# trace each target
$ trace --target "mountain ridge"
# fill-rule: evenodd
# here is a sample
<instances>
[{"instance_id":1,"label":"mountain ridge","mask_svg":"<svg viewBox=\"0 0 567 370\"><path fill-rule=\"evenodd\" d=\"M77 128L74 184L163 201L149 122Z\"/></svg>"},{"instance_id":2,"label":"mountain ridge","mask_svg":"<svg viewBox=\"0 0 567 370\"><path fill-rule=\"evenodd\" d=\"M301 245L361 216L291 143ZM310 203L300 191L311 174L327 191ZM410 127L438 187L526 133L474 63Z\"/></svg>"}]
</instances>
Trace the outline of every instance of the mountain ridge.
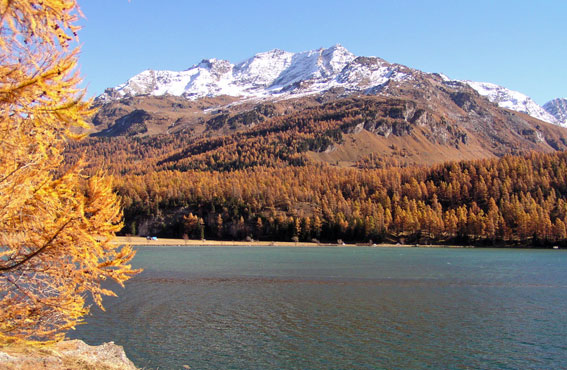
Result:
<instances>
[{"instance_id":1,"label":"mountain ridge","mask_svg":"<svg viewBox=\"0 0 567 370\"><path fill-rule=\"evenodd\" d=\"M98 105L125 98L143 95L159 96L168 95L177 96L192 100L222 96L238 97L241 101L286 99L323 93L334 89L342 90L342 96L357 93L376 95L388 94L388 85L412 82L418 85L423 78L439 78L446 84L464 83L500 107L525 113L535 118L567 128L567 122L552 115L526 95L492 83L463 80L453 80L441 74L424 72L376 57L357 56L339 44L326 49L318 49L295 53L277 49L259 53L237 64L233 64L225 60L213 59L204 59L199 63L183 71L162 71L146 70L134 76L124 83L106 91L95 99Z\"/></svg>"}]
</instances>

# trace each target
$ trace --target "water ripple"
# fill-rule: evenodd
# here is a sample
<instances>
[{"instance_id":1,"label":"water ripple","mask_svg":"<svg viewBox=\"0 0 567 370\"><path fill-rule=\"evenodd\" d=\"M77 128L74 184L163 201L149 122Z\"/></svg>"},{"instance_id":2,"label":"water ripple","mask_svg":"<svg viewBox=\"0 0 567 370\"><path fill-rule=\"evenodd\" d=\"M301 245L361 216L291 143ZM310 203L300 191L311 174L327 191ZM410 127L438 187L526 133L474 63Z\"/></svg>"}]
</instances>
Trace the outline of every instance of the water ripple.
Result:
<instances>
[{"instance_id":1,"label":"water ripple","mask_svg":"<svg viewBox=\"0 0 567 370\"><path fill-rule=\"evenodd\" d=\"M147 270L127 284L127 289L118 292L120 296L106 301L107 314L95 310L88 323L72 334L94 344L112 340L121 345L138 366L149 368L181 368L186 364L195 369L550 369L567 368L567 273L565 258L537 251L455 250L405 250L402 256L396 251L364 249L319 249L315 251L291 249L194 249L180 250L140 250L135 262Z\"/></svg>"}]
</instances>

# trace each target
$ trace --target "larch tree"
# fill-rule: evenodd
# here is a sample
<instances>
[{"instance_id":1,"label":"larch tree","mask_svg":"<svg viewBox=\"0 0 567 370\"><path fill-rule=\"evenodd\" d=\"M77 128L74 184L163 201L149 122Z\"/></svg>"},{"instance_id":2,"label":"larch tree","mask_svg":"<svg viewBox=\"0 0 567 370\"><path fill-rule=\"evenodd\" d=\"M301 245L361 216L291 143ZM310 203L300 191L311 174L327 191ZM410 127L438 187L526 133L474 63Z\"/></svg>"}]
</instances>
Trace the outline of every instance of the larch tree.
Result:
<instances>
[{"instance_id":1,"label":"larch tree","mask_svg":"<svg viewBox=\"0 0 567 370\"><path fill-rule=\"evenodd\" d=\"M119 198L113 193L111 181L101 176L86 177L81 175L81 162L63 171L63 152L66 142L80 138L76 133L87 127L85 120L90 113L90 102L84 101L77 69L77 20L81 13L75 0L0 0L0 248L0 344L18 341L50 341L63 339L65 331L82 322L90 300L102 308L102 296L115 294L101 286L102 280L111 279L120 284L137 272L128 264L135 252L128 246L121 248L110 243L122 225L122 215Z\"/></svg>"}]
</instances>

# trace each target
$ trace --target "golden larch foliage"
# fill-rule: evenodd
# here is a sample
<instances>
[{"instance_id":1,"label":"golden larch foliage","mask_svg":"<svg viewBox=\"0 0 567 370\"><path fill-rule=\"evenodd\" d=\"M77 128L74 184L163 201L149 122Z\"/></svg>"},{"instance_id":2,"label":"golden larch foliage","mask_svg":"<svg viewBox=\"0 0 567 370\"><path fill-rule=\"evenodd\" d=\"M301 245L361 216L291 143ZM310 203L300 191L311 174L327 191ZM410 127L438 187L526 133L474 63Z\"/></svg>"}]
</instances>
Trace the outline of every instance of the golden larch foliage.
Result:
<instances>
[{"instance_id":1,"label":"golden larch foliage","mask_svg":"<svg viewBox=\"0 0 567 370\"><path fill-rule=\"evenodd\" d=\"M87 298L102 307L102 296L115 294L101 287L101 282L109 278L121 284L138 271L127 264L135 254L129 246L119 248L109 243L121 227L122 217L119 198L113 193L111 181L98 175L87 178L81 174L82 161L61 174L62 152L67 141L78 139L80 130L86 128L85 118L90 114L90 101L83 101L83 91L77 87L80 81L76 71L77 53L76 22L81 13L75 0L0 0L0 280L0 344L18 340L31 341L63 340L65 331L80 323L88 312Z\"/></svg>"}]
</instances>

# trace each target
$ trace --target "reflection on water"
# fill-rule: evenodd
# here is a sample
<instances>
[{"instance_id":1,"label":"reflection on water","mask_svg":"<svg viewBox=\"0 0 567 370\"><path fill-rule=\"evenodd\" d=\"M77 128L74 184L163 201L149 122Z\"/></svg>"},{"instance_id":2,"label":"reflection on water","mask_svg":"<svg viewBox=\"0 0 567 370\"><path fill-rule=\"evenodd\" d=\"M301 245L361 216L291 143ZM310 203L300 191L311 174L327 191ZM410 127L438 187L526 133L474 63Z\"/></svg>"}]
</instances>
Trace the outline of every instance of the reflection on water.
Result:
<instances>
[{"instance_id":1,"label":"reflection on water","mask_svg":"<svg viewBox=\"0 0 567 370\"><path fill-rule=\"evenodd\" d=\"M147 269L127 284L127 289L119 291L120 298L106 300L107 313L96 312L72 336L94 344L112 340L125 347L127 354L138 366L148 368L181 368L185 364L194 369L538 369L567 368L567 253L562 251L378 248L164 248L140 248L134 263Z\"/></svg>"}]
</instances>

